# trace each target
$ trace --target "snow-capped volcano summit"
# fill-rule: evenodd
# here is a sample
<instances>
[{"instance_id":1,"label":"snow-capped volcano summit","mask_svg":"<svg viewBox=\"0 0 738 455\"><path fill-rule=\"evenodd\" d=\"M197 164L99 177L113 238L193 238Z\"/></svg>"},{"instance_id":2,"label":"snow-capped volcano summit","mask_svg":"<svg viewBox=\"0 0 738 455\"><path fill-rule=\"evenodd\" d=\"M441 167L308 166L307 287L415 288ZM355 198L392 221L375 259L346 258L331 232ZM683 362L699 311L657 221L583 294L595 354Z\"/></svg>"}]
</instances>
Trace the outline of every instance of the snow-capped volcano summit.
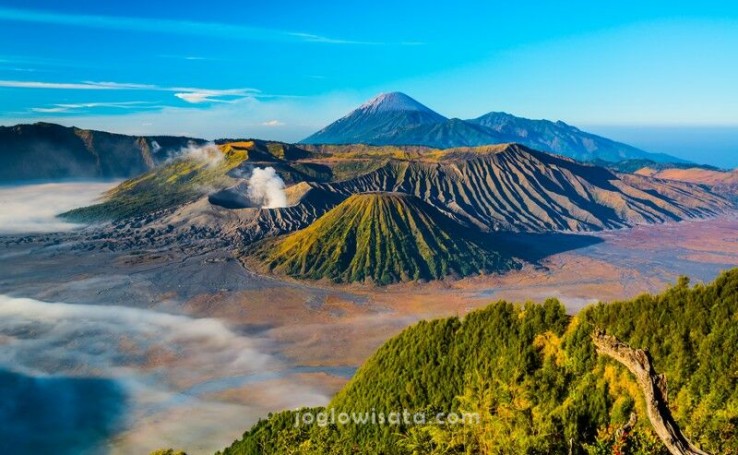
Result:
<instances>
[{"instance_id":1,"label":"snow-capped volcano summit","mask_svg":"<svg viewBox=\"0 0 738 455\"><path fill-rule=\"evenodd\" d=\"M383 93L363 104L356 110L371 113L391 112L400 111L415 111L428 113L438 117L438 121L446 121L444 117L407 95L400 92L392 92L388 93Z\"/></svg>"},{"instance_id":2,"label":"snow-capped volcano summit","mask_svg":"<svg viewBox=\"0 0 738 455\"><path fill-rule=\"evenodd\" d=\"M317 144L322 143L345 144L355 143L384 144L393 143L398 132L417 129L423 127L430 127L445 123L448 119L403 93L397 92L381 94L367 102L345 116L309 137L301 142Z\"/></svg>"}]
</instances>

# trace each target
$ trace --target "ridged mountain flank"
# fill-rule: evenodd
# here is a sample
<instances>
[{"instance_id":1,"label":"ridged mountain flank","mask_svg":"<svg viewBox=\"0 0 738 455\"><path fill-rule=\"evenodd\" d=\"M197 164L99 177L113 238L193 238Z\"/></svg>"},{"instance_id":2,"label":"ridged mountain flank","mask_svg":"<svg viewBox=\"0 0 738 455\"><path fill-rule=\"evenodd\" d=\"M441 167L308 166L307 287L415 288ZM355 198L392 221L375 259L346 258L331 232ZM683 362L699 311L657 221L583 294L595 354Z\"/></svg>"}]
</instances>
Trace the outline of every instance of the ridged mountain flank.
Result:
<instances>
[{"instance_id":1,"label":"ridged mountain flank","mask_svg":"<svg viewBox=\"0 0 738 455\"><path fill-rule=\"evenodd\" d=\"M516 260L504 257L493 249L471 231L459 225L416 197L398 193L368 193L353 195L321 217L308 227L285 237L261 244L254 254L269 270L304 279L326 279L336 282L372 282L376 284L389 284L394 282L427 279L439 279L449 275L462 276L503 271L517 268L519 264Z\"/></svg>"},{"instance_id":2,"label":"ridged mountain flank","mask_svg":"<svg viewBox=\"0 0 738 455\"><path fill-rule=\"evenodd\" d=\"M333 183L315 185L329 192L345 195L377 191L413 194L457 221L487 231L591 231L622 228L638 224L658 223L716 215L732 207L727 200L696 185L673 181L655 180L639 176L613 173L605 168L583 164L569 159L532 150L516 144L466 149L452 149L426 159L388 161L383 167L355 178Z\"/></svg>"}]
</instances>

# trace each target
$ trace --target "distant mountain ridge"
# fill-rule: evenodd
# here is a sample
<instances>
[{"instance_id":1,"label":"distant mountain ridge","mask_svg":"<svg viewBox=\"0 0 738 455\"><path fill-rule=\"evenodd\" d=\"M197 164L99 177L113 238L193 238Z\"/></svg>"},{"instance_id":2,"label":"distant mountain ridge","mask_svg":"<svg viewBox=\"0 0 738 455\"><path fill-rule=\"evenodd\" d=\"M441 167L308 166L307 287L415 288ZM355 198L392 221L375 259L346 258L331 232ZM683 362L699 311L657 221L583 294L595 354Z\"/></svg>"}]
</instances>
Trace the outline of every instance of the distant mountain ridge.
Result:
<instances>
[{"instance_id":1,"label":"distant mountain ridge","mask_svg":"<svg viewBox=\"0 0 738 455\"><path fill-rule=\"evenodd\" d=\"M340 119L301 141L305 144L348 144L359 143L373 145L419 145L439 148L468 147L516 142L538 150L559 154L582 161L600 160L614 162L630 159L647 159L657 162L685 162L678 158L663 154L650 153L628 145L586 132L560 121L532 120L498 112L491 112L475 119L466 120L446 118L403 93L394 92L381 94Z\"/></svg>"},{"instance_id":2,"label":"distant mountain ridge","mask_svg":"<svg viewBox=\"0 0 738 455\"><path fill-rule=\"evenodd\" d=\"M503 112L491 112L470 121L469 122L492 130L514 142L520 143L534 149L559 154L581 161L600 160L608 162L617 162L628 159L646 159L658 162L683 163L684 160L664 154L646 152L635 147L583 131L562 121L534 120L519 117Z\"/></svg>"},{"instance_id":3,"label":"distant mountain ridge","mask_svg":"<svg viewBox=\"0 0 738 455\"><path fill-rule=\"evenodd\" d=\"M95 178L125 178L135 176L152 169L166 160L174 153L191 144L200 145L205 144L206 140L184 137L160 136L131 136L46 123L16 125L11 127L0 127L0 181Z\"/></svg>"},{"instance_id":4,"label":"distant mountain ridge","mask_svg":"<svg viewBox=\"0 0 738 455\"><path fill-rule=\"evenodd\" d=\"M636 174L658 179L685 182L707 186L714 192L725 196L734 200L738 200L738 168L727 172L722 170L696 167L686 168L665 168L659 169L646 166L634 172Z\"/></svg>"}]
</instances>

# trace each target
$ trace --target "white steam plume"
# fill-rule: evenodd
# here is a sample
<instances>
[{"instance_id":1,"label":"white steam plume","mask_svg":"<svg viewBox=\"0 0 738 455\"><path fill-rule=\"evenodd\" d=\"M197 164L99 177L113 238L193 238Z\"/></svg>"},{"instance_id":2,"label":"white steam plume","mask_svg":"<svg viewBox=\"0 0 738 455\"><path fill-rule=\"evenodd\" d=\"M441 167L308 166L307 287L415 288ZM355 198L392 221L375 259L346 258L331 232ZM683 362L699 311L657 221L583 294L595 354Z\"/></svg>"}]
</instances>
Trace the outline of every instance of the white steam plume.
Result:
<instances>
[{"instance_id":1,"label":"white steam plume","mask_svg":"<svg viewBox=\"0 0 738 455\"><path fill-rule=\"evenodd\" d=\"M259 168L254 168L248 180L248 198L254 203L265 208L278 208L287 206L287 197L284 190L285 184L281 177L277 175L276 170L272 167L267 167L263 169Z\"/></svg>"},{"instance_id":2,"label":"white steam plume","mask_svg":"<svg viewBox=\"0 0 738 455\"><path fill-rule=\"evenodd\" d=\"M187 159L191 159L206 163L209 166L213 166L219 164L224 159L224 155L220 149L215 144L209 143L202 146L191 144L181 150L177 155L177 157L183 157Z\"/></svg>"}]
</instances>

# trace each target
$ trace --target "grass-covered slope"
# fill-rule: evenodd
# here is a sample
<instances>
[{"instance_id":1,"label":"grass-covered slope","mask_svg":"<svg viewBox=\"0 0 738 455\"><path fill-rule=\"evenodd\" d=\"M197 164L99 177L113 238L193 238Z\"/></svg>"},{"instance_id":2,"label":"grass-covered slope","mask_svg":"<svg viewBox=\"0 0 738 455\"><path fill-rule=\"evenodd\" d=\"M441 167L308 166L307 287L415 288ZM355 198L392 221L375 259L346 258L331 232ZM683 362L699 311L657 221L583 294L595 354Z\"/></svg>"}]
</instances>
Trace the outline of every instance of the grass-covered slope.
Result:
<instances>
[{"instance_id":1,"label":"grass-covered slope","mask_svg":"<svg viewBox=\"0 0 738 455\"><path fill-rule=\"evenodd\" d=\"M295 425L295 411L282 412L256 425L223 454L460 454L667 454L650 429L641 392L632 376L618 363L596 355L590 336L597 326L635 347L649 349L657 371L664 373L668 382L670 407L685 434L705 451L717 454L738 454L738 269L733 269L707 285L690 286L685 278L661 295L645 295L630 301L591 306L572 319L558 302L550 299L544 305L498 302L464 317L417 323L386 343L369 359L329 405L326 411L369 412L417 411L478 413L479 424L450 426L428 425ZM623 435L615 431L627 423L633 411L639 417L635 427Z\"/></svg>"},{"instance_id":2,"label":"grass-covered slope","mask_svg":"<svg viewBox=\"0 0 738 455\"><path fill-rule=\"evenodd\" d=\"M127 180L107 193L102 202L91 206L75 209L64 213L59 216L69 220L85 222L105 220L117 220L141 215L177 206L202 196L206 191L233 185L236 181L227 175L229 171L237 166L248 157L245 151L235 148L222 150L216 147L201 150L195 155L185 155L160 168L145 173L138 177Z\"/></svg>"},{"instance_id":3,"label":"grass-covered slope","mask_svg":"<svg viewBox=\"0 0 738 455\"><path fill-rule=\"evenodd\" d=\"M452 274L460 276L510 269L516 265L515 261L507 259L472 239L467 230L446 217L427 204L412 196L396 193L368 193L354 195L321 217L310 226L276 241L262 244L255 255L271 270L299 278L318 279L326 278L336 282L370 281L380 284L419 279L439 279Z\"/></svg>"}]
</instances>

